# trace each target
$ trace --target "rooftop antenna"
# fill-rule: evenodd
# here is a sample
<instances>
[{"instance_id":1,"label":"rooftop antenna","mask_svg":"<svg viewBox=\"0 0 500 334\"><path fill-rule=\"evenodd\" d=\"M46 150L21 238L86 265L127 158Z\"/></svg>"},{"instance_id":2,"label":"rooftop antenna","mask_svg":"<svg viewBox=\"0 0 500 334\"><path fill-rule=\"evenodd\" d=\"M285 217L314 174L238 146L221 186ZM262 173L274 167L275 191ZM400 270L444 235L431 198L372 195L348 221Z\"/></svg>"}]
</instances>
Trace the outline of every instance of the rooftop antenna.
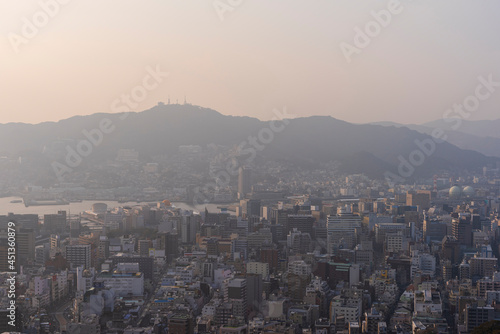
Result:
<instances>
[{"instance_id":1,"label":"rooftop antenna","mask_svg":"<svg viewBox=\"0 0 500 334\"><path fill-rule=\"evenodd\" d=\"M184 105L186 105L187 104L186 99L186 94L184 97Z\"/></svg>"},{"instance_id":2,"label":"rooftop antenna","mask_svg":"<svg viewBox=\"0 0 500 334\"><path fill-rule=\"evenodd\" d=\"M170 96L168 96L168 103L170 106Z\"/></svg>"}]
</instances>

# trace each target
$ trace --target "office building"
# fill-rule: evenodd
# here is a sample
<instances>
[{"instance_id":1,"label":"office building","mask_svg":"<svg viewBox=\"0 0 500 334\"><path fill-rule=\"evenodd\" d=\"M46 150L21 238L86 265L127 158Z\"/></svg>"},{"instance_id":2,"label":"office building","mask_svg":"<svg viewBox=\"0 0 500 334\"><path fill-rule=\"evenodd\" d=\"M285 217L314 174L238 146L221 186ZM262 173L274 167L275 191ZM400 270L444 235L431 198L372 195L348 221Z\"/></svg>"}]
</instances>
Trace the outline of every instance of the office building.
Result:
<instances>
[{"instance_id":1,"label":"office building","mask_svg":"<svg viewBox=\"0 0 500 334\"><path fill-rule=\"evenodd\" d=\"M238 181L238 197L239 199L243 199L247 194L251 192L252 182L252 172L251 168L247 167L241 167L239 168Z\"/></svg>"},{"instance_id":2,"label":"office building","mask_svg":"<svg viewBox=\"0 0 500 334\"><path fill-rule=\"evenodd\" d=\"M6 227L8 222L16 222L16 228L21 227L28 228L36 230L38 229L38 221L39 219L37 214L18 214L8 213L8 215L0 215L0 228Z\"/></svg>"},{"instance_id":3,"label":"office building","mask_svg":"<svg viewBox=\"0 0 500 334\"><path fill-rule=\"evenodd\" d=\"M138 263L118 263L115 270L111 271L102 271L97 277L95 281L96 283L100 283L103 287L113 289L117 295L115 296L125 297L131 294L134 296L144 296L144 274L140 272Z\"/></svg>"},{"instance_id":4,"label":"office building","mask_svg":"<svg viewBox=\"0 0 500 334\"><path fill-rule=\"evenodd\" d=\"M196 239L196 235L198 228L198 217L191 212L185 212L181 217L180 223L181 241L184 244L191 244L195 243Z\"/></svg>"},{"instance_id":5,"label":"office building","mask_svg":"<svg viewBox=\"0 0 500 334\"><path fill-rule=\"evenodd\" d=\"M110 256L109 245L110 247L110 242L107 236L100 236L99 238L98 253L98 257L101 259L106 259Z\"/></svg>"},{"instance_id":6,"label":"office building","mask_svg":"<svg viewBox=\"0 0 500 334\"><path fill-rule=\"evenodd\" d=\"M424 242L429 243L432 241L442 241L447 234L447 226L445 222L436 219L432 219L425 217L423 225Z\"/></svg>"},{"instance_id":7,"label":"office building","mask_svg":"<svg viewBox=\"0 0 500 334\"><path fill-rule=\"evenodd\" d=\"M51 244L48 243L41 245L35 247L35 264L42 266L50 259L50 245Z\"/></svg>"},{"instance_id":8,"label":"office building","mask_svg":"<svg viewBox=\"0 0 500 334\"><path fill-rule=\"evenodd\" d=\"M352 249L357 243L358 234L360 233L362 220L359 216L352 213L350 206L347 205L337 208L337 215L329 215L327 218L327 231L328 253L333 254L335 249L340 248L347 248Z\"/></svg>"},{"instance_id":9,"label":"office building","mask_svg":"<svg viewBox=\"0 0 500 334\"><path fill-rule=\"evenodd\" d=\"M406 205L409 206L416 206L418 207L420 212L424 210L428 210L430 206L431 195L430 191L420 191L418 192L407 192L406 197Z\"/></svg>"},{"instance_id":10,"label":"office building","mask_svg":"<svg viewBox=\"0 0 500 334\"><path fill-rule=\"evenodd\" d=\"M453 219L452 224L452 234L456 239L460 245L471 246L472 244L472 226L470 222L468 220L464 219Z\"/></svg>"},{"instance_id":11,"label":"office building","mask_svg":"<svg viewBox=\"0 0 500 334\"><path fill-rule=\"evenodd\" d=\"M191 315L181 313L177 313L168 319L168 333L177 334L189 334L194 332L194 321Z\"/></svg>"},{"instance_id":12,"label":"office building","mask_svg":"<svg viewBox=\"0 0 500 334\"><path fill-rule=\"evenodd\" d=\"M21 265L31 263L35 260L35 239L34 230L29 228L18 228L16 233L17 259L17 263Z\"/></svg>"},{"instance_id":13,"label":"office building","mask_svg":"<svg viewBox=\"0 0 500 334\"><path fill-rule=\"evenodd\" d=\"M149 249L152 248L152 244L151 240L147 240L143 239L138 241L138 254L141 256L145 257L149 256Z\"/></svg>"},{"instance_id":14,"label":"office building","mask_svg":"<svg viewBox=\"0 0 500 334\"><path fill-rule=\"evenodd\" d=\"M164 241L165 256L166 256L168 262L172 261L179 256L178 245L178 243L179 239L177 234L168 232L163 235Z\"/></svg>"},{"instance_id":15,"label":"office building","mask_svg":"<svg viewBox=\"0 0 500 334\"><path fill-rule=\"evenodd\" d=\"M311 215L289 214L287 218L287 228L286 230L287 234L296 229L301 232L308 233L311 237L313 234L313 228L315 221L314 217Z\"/></svg>"},{"instance_id":16,"label":"office building","mask_svg":"<svg viewBox=\"0 0 500 334\"><path fill-rule=\"evenodd\" d=\"M86 245L70 245L66 246L66 259L73 269L74 268L81 266L88 270L91 266L91 244Z\"/></svg>"},{"instance_id":17,"label":"office building","mask_svg":"<svg viewBox=\"0 0 500 334\"><path fill-rule=\"evenodd\" d=\"M71 220L70 223L70 237L74 239L79 238L79 237L81 230L81 225L80 220Z\"/></svg>"},{"instance_id":18,"label":"office building","mask_svg":"<svg viewBox=\"0 0 500 334\"><path fill-rule=\"evenodd\" d=\"M248 307L247 282L245 278L234 278L229 281L224 292L224 298L226 302L230 302L233 306L233 314L238 317L246 319L247 315Z\"/></svg>"},{"instance_id":19,"label":"office building","mask_svg":"<svg viewBox=\"0 0 500 334\"><path fill-rule=\"evenodd\" d=\"M58 211L58 213L56 214L45 214L44 217L44 223L43 225L45 230L49 232L60 233L64 232L66 229L67 220L66 211Z\"/></svg>"},{"instance_id":20,"label":"office building","mask_svg":"<svg viewBox=\"0 0 500 334\"><path fill-rule=\"evenodd\" d=\"M144 279L153 279L154 262L154 258L150 257L141 257L141 256L122 253L118 253L111 257L112 265L116 266L120 263L138 263L140 272L144 273Z\"/></svg>"},{"instance_id":21,"label":"office building","mask_svg":"<svg viewBox=\"0 0 500 334\"><path fill-rule=\"evenodd\" d=\"M495 319L495 309L490 306L486 306L480 307L476 305L466 305L465 316L466 329L469 333L476 327L486 322L491 321Z\"/></svg>"}]
</instances>

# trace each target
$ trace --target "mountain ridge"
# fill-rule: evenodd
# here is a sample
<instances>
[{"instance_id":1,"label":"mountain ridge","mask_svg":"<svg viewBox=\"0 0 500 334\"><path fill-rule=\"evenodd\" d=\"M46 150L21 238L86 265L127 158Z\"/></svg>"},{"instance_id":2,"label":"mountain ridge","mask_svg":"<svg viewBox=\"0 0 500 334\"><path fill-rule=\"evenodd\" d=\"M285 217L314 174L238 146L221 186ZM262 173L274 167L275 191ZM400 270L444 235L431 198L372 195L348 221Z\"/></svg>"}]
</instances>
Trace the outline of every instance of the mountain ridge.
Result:
<instances>
[{"instance_id":1,"label":"mountain ridge","mask_svg":"<svg viewBox=\"0 0 500 334\"><path fill-rule=\"evenodd\" d=\"M98 128L102 119L108 119L115 127L93 151L86 161L93 164L101 164L115 158L119 149L133 149L139 151L141 161L150 161L154 156L176 154L180 145L199 145L203 147L212 144L233 147L247 143L249 138L258 136L263 129L270 129L270 122L247 116L230 116L222 114L213 109L190 105L171 105L160 104L148 110L118 114L98 113L86 116L76 116L60 121L35 124L0 124L0 151L3 155L30 154L39 158L42 153L44 165L62 157L67 146L75 146L78 141L85 140L83 130L90 131ZM285 125L282 130L273 132L272 139L259 154L265 159L304 162L317 164L334 161L340 162L340 170L346 173L364 173L375 178L382 178L385 171L396 172L401 157L408 159L412 152L418 149L416 141L432 140L430 136L408 128L368 124L354 124L328 116L312 116L286 119L279 124ZM474 151L461 149L454 145L445 142L436 145L435 153L427 157L425 163L415 170L414 177L426 177L442 170L474 170L489 164L494 164L499 160ZM11 138L20 132L25 133L13 142Z\"/></svg>"},{"instance_id":2,"label":"mountain ridge","mask_svg":"<svg viewBox=\"0 0 500 334\"><path fill-rule=\"evenodd\" d=\"M491 132L497 132L485 129L481 130L481 135L474 134L469 131L462 132L462 126L460 126L455 130L451 128L451 123L436 121L434 122L424 123L428 125L406 124L401 124L393 122L380 122L370 123L368 124L385 126L404 127L426 134L430 135L434 129L442 129L445 133L447 137L447 141L456 146L463 149L472 150L476 151L488 156L500 157L500 137L491 136ZM484 124L483 121L462 121L463 122L481 122L478 124ZM498 120L498 127L500 130L500 120ZM495 124L492 128L496 129ZM467 125L465 127L467 130Z\"/></svg>"}]
</instances>

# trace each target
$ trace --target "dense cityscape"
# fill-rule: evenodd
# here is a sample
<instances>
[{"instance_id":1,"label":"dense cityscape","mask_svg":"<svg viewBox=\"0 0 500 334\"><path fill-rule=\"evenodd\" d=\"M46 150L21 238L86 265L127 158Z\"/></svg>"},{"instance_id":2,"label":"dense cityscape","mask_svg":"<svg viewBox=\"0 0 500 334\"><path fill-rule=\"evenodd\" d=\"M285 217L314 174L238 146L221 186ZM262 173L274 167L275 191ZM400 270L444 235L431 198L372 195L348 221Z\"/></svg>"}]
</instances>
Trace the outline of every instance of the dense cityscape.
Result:
<instances>
[{"instance_id":1,"label":"dense cityscape","mask_svg":"<svg viewBox=\"0 0 500 334\"><path fill-rule=\"evenodd\" d=\"M16 330L25 333L361 333L473 333L474 328L500 317L499 226L500 166L485 166L482 171L465 175L442 174L411 184L390 184L384 180L373 180L362 174L338 175L334 168L310 172L277 164L240 167L236 176L223 190L225 204L196 203L196 186L180 187L149 194L148 202L117 204L110 208L105 202L114 189L93 190L103 199L82 212L68 212L57 208L61 203L48 196L74 194L75 183L46 188L28 186L16 193L12 205L53 208L53 214L21 214L14 212L0 217L2 226L15 223L17 258L14 271L9 267L7 227L2 233L0 257L3 284L0 331L11 331L8 315L11 272L15 272ZM142 169L143 179L160 180L163 176L161 164L142 164L133 159L120 162L123 170ZM184 159L207 159L207 148L181 147ZM187 179L190 171L179 161ZM218 154L216 162L231 157ZM79 194L87 194L83 186Z\"/></svg>"},{"instance_id":2,"label":"dense cityscape","mask_svg":"<svg viewBox=\"0 0 500 334\"><path fill-rule=\"evenodd\" d=\"M113 0L19 0L0 3L0 334L500 334L500 26L498 1L416 1L406 0L364 1L257 0L161 1Z\"/></svg>"}]
</instances>

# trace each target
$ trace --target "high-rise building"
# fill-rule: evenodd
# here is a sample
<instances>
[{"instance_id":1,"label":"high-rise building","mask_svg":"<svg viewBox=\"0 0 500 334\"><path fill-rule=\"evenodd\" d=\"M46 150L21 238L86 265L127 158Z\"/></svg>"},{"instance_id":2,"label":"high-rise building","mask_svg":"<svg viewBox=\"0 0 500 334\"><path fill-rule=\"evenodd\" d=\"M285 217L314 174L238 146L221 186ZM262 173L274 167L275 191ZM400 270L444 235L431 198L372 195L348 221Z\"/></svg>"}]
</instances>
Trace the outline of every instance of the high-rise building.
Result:
<instances>
[{"instance_id":1,"label":"high-rise building","mask_svg":"<svg viewBox=\"0 0 500 334\"><path fill-rule=\"evenodd\" d=\"M247 289L248 307L248 311L254 311L259 312L261 308L263 285L262 275L256 274L247 273L246 280Z\"/></svg>"},{"instance_id":2,"label":"high-rise building","mask_svg":"<svg viewBox=\"0 0 500 334\"><path fill-rule=\"evenodd\" d=\"M460 245L471 246L472 244L472 226L470 222L465 219L453 219L452 224L452 234L457 240Z\"/></svg>"},{"instance_id":3,"label":"high-rise building","mask_svg":"<svg viewBox=\"0 0 500 334\"><path fill-rule=\"evenodd\" d=\"M363 323L363 333L372 334L378 334L378 325L383 319L383 315L374 309L372 309L368 312L365 312L364 317L365 315L365 319Z\"/></svg>"},{"instance_id":4,"label":"high-rise building","mask_svg":"<svg viewBox=\"0 0 500 334\"><path fill-rule=\"evenodd\" d=\"M198 217L190 213L186 213L182 215L180 223L181 241L185 244L193 244L196 240L196 234L198 230Z\"/></svg>"},{"instance_id":5,"label":"high-rise building","mask_svg":"<svg viewBox=\"0 0 500 334\"><path fill-rule=\"evenodd\" d=\"M50 245L51 249L56 249L61 247L60 240L60 236L57 234L51 234L50 239Z\"/></svg>"},{"instance_id":6,"label":"high-rise building","mask_svg":"<svg viewBox=\"0 0 500 334\"><path fill-rule=\"evenodd\" d=\"M224 302L217 306L215 312L214 323L218 326L226 325L231 317L233 316L233 305L230 303Z\"/></svg>"},{"instance_id":7,"label":"high-rise building","mask_svg":"<svg viewBox=\"0 0 500 334\"><path fill-rule=\"evenodd\" d=\"M171 262L172 261L179 256L178 247L178 235L174 233L167 232L164 236L165 244L165 255L167 259L167 261Z\"/></svg>"},{"instance_id":8,"label":"high-rise building","mask_svg":"<svg viewBox=\"0 0 500 334\"><path fill-rule=\"evenodd\" d=\"M257 199L243 199L245 200L240 200L241 211L242 215L241 216L246 219L250 217L260 217L261 205L261 201Z\"/></svg>"},{"instance_id":9,"label":"high-rise building","mask_svg":"<svg viewBox=\"0 0 500 334\"><path fill-rule=\"evenodd\" d=\"M44 215L44 229L50 232L62 233L62 232L66 230L67 219L66 212L67 211L58 211L58 213L56 214L48 214Z\"/></svg>"},{"instance_id":10,"label":"high-rise building","mask_svg":"<svg viewBox=\"0 0 500 334\"><path fill-rule=\"evenodd\" d=\"M459 279L462 280L468 279L471 277L470 274L470 265L464 260L459 266Z\"/></svg>"},{"instance_id":11,"label":"high-rise building","mask_svg":"<svg viewBox=\"0 0 500 334\"><path fill-rule=\"evenodd\" d=\"M259 231L252 233L247 236L248 249L259 249L264 246L267 245L271 245L272 243L272 234L269 228L261 228Z\"/></svg>"},{"instance_id":12,"label":"high-rise building","mask_svg":"<svg viewBox=\"0 0 500 334\"><path fill-rule=\"evenodd\" d=\"M268 248L264 248L260 249L260 261L264 263L268 263L269 264L270 272L274 272L278 267L278 250L274 248L266 247Z\"/></svg>"},{"instance_id":13,"label":"high-rise building","mask_svg":"<svg viewBox=\"0 0 500 334\"><path fill-rule=\"evenodd\" d=\"M423 226L424 239L426 243L433 241L442 241L447 234L447 226L445 222L438 220L425 217L424 221Z\"/></svg>"},{"instance_id":14,"label":"high-rise building","mask_svg":"<svg viewBox=\"0 0 500 334\"><path fill-rule=\"evenodd\" d=\"M225 300L233 304L233 314L238 317L246 319L247 315L248 307L247 284L247 280L244 278L234 278L228 282L226 289L224 293Z\"/></svg>"},{"instance_id":15,"label":"high-rise building","mask_svg":"<svg viewBox=\"0 0 500 334\"><path fill-rule=\"evenodd\" d=\"M335 296L330 303L330 318L331 322L335 322L337 325L341 325L342 322L347 323L353 322L358 324L362 314L362 292L355 289L345 289L339 296ZM339 324L339 319L344 319L344 321L341 320Z\"/></svg>"},{"instance_id":16,"label":"high-rise building","mask_svg":"<svg viewBox=\"0 0 500 334\"><path fill-rule=\"evenodd\" d=\"M219 254L218 247L218 242L216 238L211 238L206 241L206 248L207 256L216 258Z\"/></svg>"},{"instance_id":17,"label":"high-rise building","mask_svg":"<svg viewBox=\"0 0 500 334\"><path fill-rule=\"evenodd\" d=\"M74 268L81 266L88 270L91 266L91 244L86 245L70 245L66 246L66 259L72 266Z\"/></svg>"},{"instance_id":18,"label":"high-rise building","mask_svg":"<svg viewBox=\"0 0 500 334\"><path fill-rule=\"evenodd\" d=\"M259 225L261 221L261 217L257 215L252 215L247 218L248 222L248 229L247 229L249 233L253 232L256 230L256 226L258 226Z\"/></svg>"},{"instance_id":19,"label":"high-rise building","mask_svg":"<svg viewBox=\"0 0 500 334\"><path fill-rule=\"evenodd\" d=\"M81 229L81 224L79 220L73 220L71 221L70 222L70 237L73 238L79 238L80 233Z\"/></svg>"},{"instance_id":20,"label":"high-rise building","mask_svg":"<svg viewBox=\"0 0 500 334\"><path fill-rule=\"evenodd\" d=\"M241 200L242 199L246 196L245 195L251 192L252 180L252 170L248 167L240 167L239 169L238 182L238 196Z\"/></svg>"},{"instance_id":21,"label":"high-rise building","mask_svg":"<svg viewBox=\"0 0 500 334\"><path fill-rule=\"evenodd\" d=\"M493 307L489 306L480 307L476 304L477 305L467 305L465 314L465 318L466 328L467 332L471 332L474 328L486 322L491 321L495 319L495 311Z\"/></svg>"},{"instance_id":22,"label":"high-rise building","mask_svg":"<svg viewBox=\"0 0 500 334\"><path fill-rule=\"evenodd\" d=\"M430 205L431 194L429 190L429 192L420 192L420 191L416 193L412 192L407 192L406 199L406 205L409 206L418 206L420 211L427 210L429 209Z\"/></svg>"},{"instance_id":23,"label":"high-rise building","mask_svg":"<svg viewBox=\"0 0 500 334\"><path fill-rule=\"evenodd\" d=\"M287 226L287 222L288 216L289 214L293 214L293 211L291 210L277 209L273 209L272 212L272 220L274 220L277 225Z\"/></svg>"},{"instance_id":24,"label":"high-rise building","mask_svg":"<svg viewBox=\"0 0 500 334\"><path fill-rule=\"evenodd\" d=\"M333 253L334 249L339 248L341 244L342 247L352 249L357 243L357 238L358 234L361 230L361 218L357 215L353 214L350 207L346 205L337 209L337 215L329 215L327 219L327 228L328 250L329 254Z\"/></svg>"},{"instance_id":25,"label":"high-rise building","mask_svg":"<svg viewBox=\"0 0 500 334\"><path fill-rule=\"evenodd\" d=\"M442 263L441 267L443 280L445 282L453 278L453 268L450 260L444 260Z\"/></svg>"},{"instance_id":26,"label":"high-rise building","mask_svg":"<svg viewBox=\"0 0 500 334\"><path fill-rule=\"evenodd\" d=\"M36 264L41 266L45 265L46 261L49 260L50 256L50 245L51 244L48 243L41 245L35 247L35 262Z\"/></svg>"},{"instance_id":27,"label":"high-rise building","mask_svg":"<svg viewBox=\"0 0 500 334\"><path fill-rule=\"evenodd\" d=\"M34 230L38 229L38 215L36 214L18 214L8 213L8 215L1 215L0 218L0 227L8 226L7 225L8 222L14 222L16 223L16 227L21 227L34 229Z\"/></svg>"},{"instance_id":28,"label":"high-rise building","mask_svg":"<svg viewBox=\"0 0 500 334\"><path fill-rule=\"evenodd\" d=\"M98 257L101 259L107 259L110 255L109 249L110 243L110 242L107 236L100 236L99 238L98 253Z\"/></svg>"},{"instance_id":29,"label":"high-rise building","mask_svg":"<svg viewBox=\"0 0 500 334\"><path fill-rule=\"evenodd\" d=\"M296 229L301 232L304 233L308 233L310 236L313 235L313 227L315 220L313 216L311 215L289 214L287 218L287 234Z\"/></svg>"},{"instance_id":30,"label":"high-rise building","mask_svg":"<svg viewBox=\"0 0 500 334\"><path fill-rule=\"evenodd\" d=\"M446 236L443 238L442 247L442 259L446 259L451 261L452 265L457 264L460 260L460 245L458 241L455 237L451 236Z\"/></svg>"},{"instance_id":31,"label":"high-rise building","mask_svg":"<svg viewBox=\"0 0 500 334\"><path fill-rule=\"evenodd\" d=\"M5 231L0 231L0 272L7 272L12 270L9 270L8 255L8 247L9 249L8 242L8 238L7 233L3 232Z\"/></svg>"},{"instance_id":32,"label":"high-rise building","mask_svg":"<svg viewBox=\"0 0 500 334\"><path fill-rule=\"evenodd\" d=\"M246 265L246 270L247 274L256 274L260 275L264 278L268 278L269 274L269 265L268 263L260 262L248 262Z\"/></svg>"},{"instance_id":33,"label":"high-rise building","mask_svg":"<svg viewBox=\"0 0 500 334\"><path fill-rule=\"evenodd\" d=\"M496 273L498 260L494 257L488 258L484 257L480 257L476 255L469 260L470 268L470 274L471 278L492 277L495 271Z\"/></svg>"},{"instance_id":34,"label":"high-rise building","mask_svg":"<svg viewBox=\"0 0 500 334\"><path fill-rule=\"evenodd\" d=\"M145 257L149 256L149 249L150 249L152 245L151 240L142 239L144 240L138 240L138 252L140 256L145 256Z\"/></svg>"},{"instance_id":35,"label":"high-rise building","mask_svg":"<svg viewBox=\"0 0 500 334\"><path fill-rule=\"evenodd\" d=\"M90 245L91 266L97 266L102 259L99 258L99 251L100 239L98 234L92 233L90 234L84 234L80 235L78 239L78 243L82 245Z\"/></svg>"},{"instance_id":36,"label":"high-rise building","mask_svg":"<svg viewBox=\"0 0 500 334\"><path fill-rule=\"evenodd\" d=\"M246 238L236 238L232 240L232 247L231 245L232 257L233 259L237 257L245 260L247 259L248 247L248 242Z\"/></svg>"},{"instance_id":37,"label":"high-rise building","mask_svg":"<svg viewBox=\"0 0 500 334\"><path fill-rule=\"evenodd\" d=\"M295 228L287 235L287 245L290 250L297 254L305 254L309 252L312 244L311 238L309 233L303 233Z\"/></svg>"},{"instance_id":38,"label":"high-rise building","mask_svg":"<svg viewBox=\"0 0 500 334\"><path fill-rule=\"evenodd\" d=\"M273 242L277 244L281 241L282 241L286 240L286 236L287 236L285 232L286 226L280 225L271 225L270 228L272 234L272 238Z\"/></svg>"},{"instance_id":39,"label":"high-rise building","mask_svg":"<svg viewBox=\"0 0 500 334\"><path fill-rule=\"evenodd\" d=\"M25 228L19 228L16 235L17 254L16 258L18 263L22 265L22 264L26 264L34 261L35 257L35 238L33 229Z\"/></svg>"},{"instance_id":40,"label":"high-rise building","mask_svg":"<svg viewBox=\"0 0 500 334\"><path fill-rule=\"evenodd\" d=\"M401 232L403 236L407 236L409 233L409 229L407 225L398 223L378 223L376 224L375 225L375 237L376 243L381 244L386 240L386 235L389 234Z\"/></svg>"}]
</instances>

